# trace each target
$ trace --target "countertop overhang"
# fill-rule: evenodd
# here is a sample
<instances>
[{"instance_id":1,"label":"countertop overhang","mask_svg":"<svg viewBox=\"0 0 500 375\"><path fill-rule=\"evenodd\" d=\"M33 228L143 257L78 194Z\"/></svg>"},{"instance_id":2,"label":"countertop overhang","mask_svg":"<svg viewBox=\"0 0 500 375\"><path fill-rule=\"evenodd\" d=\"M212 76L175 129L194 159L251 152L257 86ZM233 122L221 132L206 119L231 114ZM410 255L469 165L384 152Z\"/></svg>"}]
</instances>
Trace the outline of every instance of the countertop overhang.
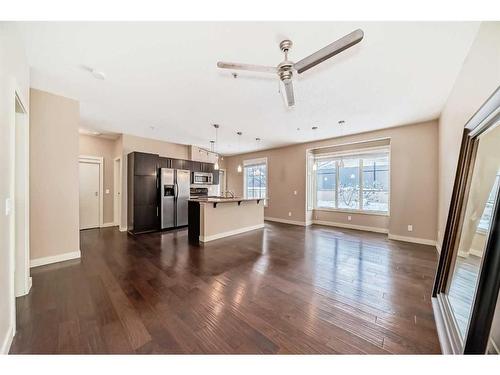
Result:
<instances>
[{"instance_id":1,"label":"countertop overhang","mask_svg":"<svg viewBox=\"0 0 500 375\"><path fill-rule=\"evenodd\" d=\"M207 198L201 197L203 198L191 198L187 201L201 203L213 204L213 207L216 208L218 204L223 203L238 203L239 206L242 202L248 202L255 201L258 205L261 201L265 201L266 198L241 198L243 197L226 198L207 197Z\"/></svg>"}]
</instances>

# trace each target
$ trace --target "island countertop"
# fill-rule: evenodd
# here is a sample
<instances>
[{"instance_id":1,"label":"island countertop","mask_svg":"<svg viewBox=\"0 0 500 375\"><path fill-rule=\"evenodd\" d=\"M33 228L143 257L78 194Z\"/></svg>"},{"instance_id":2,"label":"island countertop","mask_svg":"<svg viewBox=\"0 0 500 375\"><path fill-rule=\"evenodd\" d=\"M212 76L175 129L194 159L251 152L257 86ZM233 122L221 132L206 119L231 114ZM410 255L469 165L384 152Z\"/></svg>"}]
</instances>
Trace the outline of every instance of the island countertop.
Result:
<instances>
[{"instance_id":1,"label":"island countertop","mask_svg":"<svg viewBox=\"0 0 500 375\"><path fill-rule=\"evenodd\" d=\"M264 198L248 198L236 197L232 198L212 197L194 197L188 200L188 234L190 242L207 242L225 237L242 233L253 230L264 228Z\"/></svg>"},{"instance_id":2,"label":"island countertop","mask_svg":"<svg viewBox=\"0 0 500 375\"><path fill-rule=\"evenodd\" d=\"M201 198L191 198L187 200L189 201L203 203L227 203L234 202L253 201L260 201L266 199L264 198L245 198L241 197L227 198L207 197L203 197Z\"/></svg>"}]
</instances>

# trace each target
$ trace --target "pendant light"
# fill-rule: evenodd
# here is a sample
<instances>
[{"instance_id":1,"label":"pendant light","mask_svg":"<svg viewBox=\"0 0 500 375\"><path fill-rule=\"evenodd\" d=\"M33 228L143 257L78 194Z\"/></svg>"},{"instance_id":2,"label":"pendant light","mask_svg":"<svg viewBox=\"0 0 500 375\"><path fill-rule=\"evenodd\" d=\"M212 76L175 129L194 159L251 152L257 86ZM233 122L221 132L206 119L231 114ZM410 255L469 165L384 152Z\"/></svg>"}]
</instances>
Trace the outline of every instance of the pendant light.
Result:
<instances>
[{"instance_id":1,"label":"pendant light","mask_svg":"<svg viewBox=\"0 0 500 375\"><path fill-rule=\"evenodd\" d=\"M242 132L240 131L237 132L238 138L238 152L240 149L240 138L242 134ZM237 172L240 173L242 172L242 166L240 162L237 167Z\"/></svg>"},{"instance_id":2,"label":"pendant light","mask_svg":"<svg viewBox=\"0 0 500 375\"><path fill-rule=\"evenodd\" d=\"M217 149L218 135L218 131L219 125L217 124L213 124L213 126L215 129L215 142L214 149L216 156L216 160L214 166L214 170L219 170L220 166L219 165L219 156L216 151Z\"/></svg>"}]
</instances>

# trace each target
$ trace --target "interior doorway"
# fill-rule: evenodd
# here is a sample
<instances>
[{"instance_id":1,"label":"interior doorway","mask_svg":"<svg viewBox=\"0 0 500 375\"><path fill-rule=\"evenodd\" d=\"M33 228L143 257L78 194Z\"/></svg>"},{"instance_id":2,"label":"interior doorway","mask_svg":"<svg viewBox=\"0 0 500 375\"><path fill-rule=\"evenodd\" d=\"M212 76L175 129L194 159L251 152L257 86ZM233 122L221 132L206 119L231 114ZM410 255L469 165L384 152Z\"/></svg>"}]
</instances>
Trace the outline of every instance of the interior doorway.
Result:
<instances>
[{"instance_id":1,"label":"interior doorway","mask_svg":"<svg viewBox=\"0 0 500 375\"><path fill-rule=\"evenodd\" d=\"M79 160L79 214L80 230L102 227L103 223L103 158L99 157L81 156Z\"/></svg>"},{"instance_id":2,"label":"interior doorway","mask_svg":"<svg viewBox=\"0 0 500 375\"><path fill-rule=\"evenodd\" d=\"M121 186L122 182L121 159L122 158L118 157L114 159L113 173L114 171L114 185L113 183L114 189L113 204L114 214L114 225L120 226L121 218Z\"/></svg>"},{"instance_id":3,"label":"interior doorway","mask_svg":"<svg viewBox=\"0 0 500 375\"><path fill-rule=\"evenodd\" d=\"M14 252L14 291L16 297L22 296L29 293L31 286L30 268L29 217L29 126L28 115L24 105L17 93L15 94L15 114L13 134L12 166L13 170L13 190L12 204L13 208L11 218L11 235Z\"/></svg>"}]
</instances>

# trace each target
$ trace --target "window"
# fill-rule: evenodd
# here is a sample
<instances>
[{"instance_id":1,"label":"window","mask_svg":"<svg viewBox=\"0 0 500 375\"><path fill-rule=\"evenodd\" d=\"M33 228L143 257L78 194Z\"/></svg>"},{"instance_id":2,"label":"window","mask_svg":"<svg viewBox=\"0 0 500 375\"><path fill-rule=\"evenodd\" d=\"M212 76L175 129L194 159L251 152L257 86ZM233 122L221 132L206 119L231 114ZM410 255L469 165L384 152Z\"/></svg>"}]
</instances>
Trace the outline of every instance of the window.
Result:
<instances>
[{"instance_id":1,"label":"window","mask_svg":"<svg viewBox=\"0 0 500 375\"><path fill-rule=\"evenodd\" d=\"M336 175L336 160L327 160L325 161L320 161L316 162L316 187L317 191L316 196L316 207L331 208L335 208L336 196L335 198Z\"/></svg>"},{"instance_id":2,"label":"window","mask_svg":"<svg viewBox=\"0 0 500 375\"><path fill-rule=\"evenodd\" d=\"M479 222L478 227L478 231L485 233L488 232L490 225L492 217L495 200L500 180L500 173L496 176L494 184L491 190L482 215Z\"/></svg>"},{"instance_id":3,"label":"window","mask_svg":"<svg viewBox=\"0 0 500 375\"><path fill-rule=\"evenodd\" d=\"M267 198L267 158L261 159L248 160L244 161L244 171L243 169L244 177L244 198Z\"/></svg>"},{"instance_id":4,"label":"window","mask_svg":"<svg viewBox=\"0 0 500 375\"><path fill-rule=\"evenodd\" d=\"M383 213L389 213L389 190L390 172L389 151L387 147L381 150L361 152L323 155L315 155L313 169L313 177L314 185L313 190L315 209L353 210L366 212Z\"/></svg>"}]
</instances>

